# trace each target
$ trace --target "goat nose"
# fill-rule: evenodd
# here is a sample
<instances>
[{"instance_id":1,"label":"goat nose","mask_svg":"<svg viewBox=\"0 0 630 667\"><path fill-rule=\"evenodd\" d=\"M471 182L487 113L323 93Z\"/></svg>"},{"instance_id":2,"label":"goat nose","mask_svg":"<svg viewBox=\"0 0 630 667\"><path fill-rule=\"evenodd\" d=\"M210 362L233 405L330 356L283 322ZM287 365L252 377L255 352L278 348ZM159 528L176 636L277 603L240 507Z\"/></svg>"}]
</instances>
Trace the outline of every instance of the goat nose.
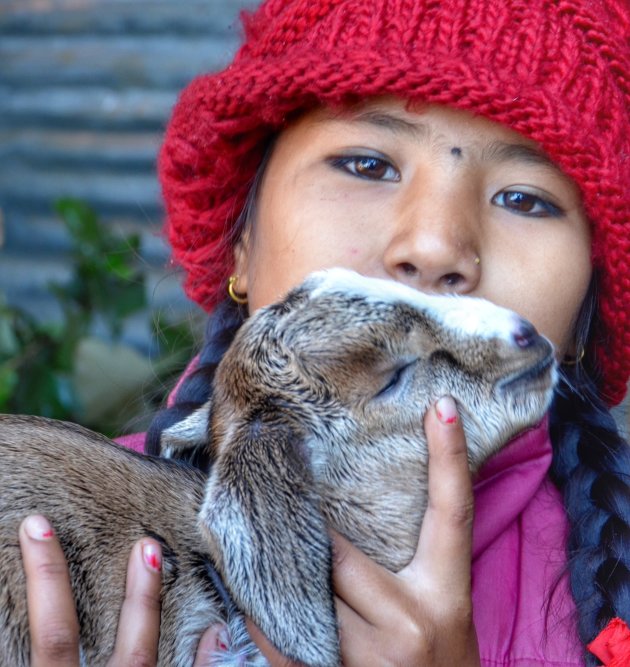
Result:
<instances>
[{"instance_id":1,"label":"goat nose","mask_svg":"<svg viewBox=\"0 0 630 667\"><path fill-rule=\"evenodd\" d=\"M539 334L533 325L527 321L519 318L515 330L512 335L514 341L518 347L524 349L530 347L535 344L539 337Z\"/></svg>"}]
</instances>

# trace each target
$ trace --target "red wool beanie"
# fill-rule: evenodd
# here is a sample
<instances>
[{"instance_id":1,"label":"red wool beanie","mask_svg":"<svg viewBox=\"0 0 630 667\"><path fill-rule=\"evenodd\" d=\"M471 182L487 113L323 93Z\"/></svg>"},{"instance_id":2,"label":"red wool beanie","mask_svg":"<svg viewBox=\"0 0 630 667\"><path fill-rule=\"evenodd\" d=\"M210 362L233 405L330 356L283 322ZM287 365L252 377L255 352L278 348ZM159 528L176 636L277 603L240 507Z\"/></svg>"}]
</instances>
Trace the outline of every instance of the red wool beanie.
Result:
<instances>
[{"instance_id":1,"label":"red wool beanie","mask_svg":"<svg viewBox=\"0 0 630 667\"><path fill-rule=\"evenodd\" d=\"M223 295L232 266L231 230L241 210L269 137L297 112L322 105L339 107L377 96L392 95L411 101L437 103L471 111L507 126L534 140L579 185L593 231L592 262L599 276L599 307L593 349L603 372L602 395L610 405L622 400L630 372L630 120L630 7L625 0L401 0L268 0L253 14L244 17L246 40L233 63L222 72L197 78L182 93L168 127L159 165L167 214L167 231L175 262L186 270L186 294L209 311Z\"/></svg>"}]
</instances>

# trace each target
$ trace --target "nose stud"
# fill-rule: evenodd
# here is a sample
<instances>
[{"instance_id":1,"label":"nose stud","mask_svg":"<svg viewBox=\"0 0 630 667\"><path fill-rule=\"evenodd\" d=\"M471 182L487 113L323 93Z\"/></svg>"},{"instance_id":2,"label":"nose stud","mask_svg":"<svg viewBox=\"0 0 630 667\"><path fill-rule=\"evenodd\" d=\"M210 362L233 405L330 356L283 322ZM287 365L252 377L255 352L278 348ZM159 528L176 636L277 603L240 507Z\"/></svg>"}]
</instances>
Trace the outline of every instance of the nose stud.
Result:
<instances>
[{"instance_id":1,"label":"nose stud","mask_svg":"<svg viewBox=\"0 0 630 667\"><path fill-rule=\"evenodd\" d=\"M480 265L481 261L480 257L478 256L476 256L474 260L474 264L476 265Z\"/></svg>"}]
</instances>

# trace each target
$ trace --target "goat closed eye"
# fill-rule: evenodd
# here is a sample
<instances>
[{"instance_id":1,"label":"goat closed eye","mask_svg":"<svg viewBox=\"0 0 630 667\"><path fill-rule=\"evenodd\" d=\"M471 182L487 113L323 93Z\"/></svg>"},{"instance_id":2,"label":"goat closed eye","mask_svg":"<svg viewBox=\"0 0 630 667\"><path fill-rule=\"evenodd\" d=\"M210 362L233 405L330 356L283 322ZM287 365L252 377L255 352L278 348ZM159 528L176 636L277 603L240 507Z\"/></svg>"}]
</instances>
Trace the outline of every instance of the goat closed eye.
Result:
<instances>
[{"instance_id":1,"label":"goat closed eye","mask_svg":"<svg viewBox=\"0 0 630 667\"><path fill-rule=\"evenodd\" d=\"M375 397L376 399L388 398L398 393L398 392L404 385L409 371L416 361L414 360L395 368L389 376L387 383L379 390Z\"/></svg>"}]
</instances>

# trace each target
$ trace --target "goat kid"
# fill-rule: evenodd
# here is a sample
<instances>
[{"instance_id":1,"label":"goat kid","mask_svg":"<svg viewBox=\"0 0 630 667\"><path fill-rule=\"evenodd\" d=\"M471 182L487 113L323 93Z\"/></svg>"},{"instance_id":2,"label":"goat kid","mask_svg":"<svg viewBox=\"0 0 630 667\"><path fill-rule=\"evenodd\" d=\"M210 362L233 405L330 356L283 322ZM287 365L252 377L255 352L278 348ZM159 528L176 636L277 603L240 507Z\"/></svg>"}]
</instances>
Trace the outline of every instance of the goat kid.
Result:
<instances>
[{"instance_id":1,"label":"goat kid","mask_svg":"<svg viewBox=\"0 0 630 667\"><path fill-rule=\"evenodd\" d=\"M427 499L427 450L422 418L431 404L447 393L456 399L465 430L472 472L516 433L540 420L548 408L556 375L552 346L519 316L477 298L429 296L392 282L362 277L346 270L336 269L313 274L278 303L259 310L245 323L217 369L211 401L184 421L163 433L161 452L176 459L195 447L206 447L212 465L207 476L182 461L140 456L78 426L34 417L0 416L0 664L18 667L29 665L29 640L24 578L17 539L19 522L28 514L41 513L51 518L68 560L80 623L83 660L90 666L104 665L113 649L129 553L135 540L148 535L157 538L163 546L163 581L159 665L190 667L202 631L232 614L230 596L239 611L251 617L282 653L313 667L333 667L340 663L336 616L331 585L331 546L326 527L331 525L378 562L396 572L412 559ZM245 647L246 664L266 664L260 654Z\"/></svg>"}]
</instances>

